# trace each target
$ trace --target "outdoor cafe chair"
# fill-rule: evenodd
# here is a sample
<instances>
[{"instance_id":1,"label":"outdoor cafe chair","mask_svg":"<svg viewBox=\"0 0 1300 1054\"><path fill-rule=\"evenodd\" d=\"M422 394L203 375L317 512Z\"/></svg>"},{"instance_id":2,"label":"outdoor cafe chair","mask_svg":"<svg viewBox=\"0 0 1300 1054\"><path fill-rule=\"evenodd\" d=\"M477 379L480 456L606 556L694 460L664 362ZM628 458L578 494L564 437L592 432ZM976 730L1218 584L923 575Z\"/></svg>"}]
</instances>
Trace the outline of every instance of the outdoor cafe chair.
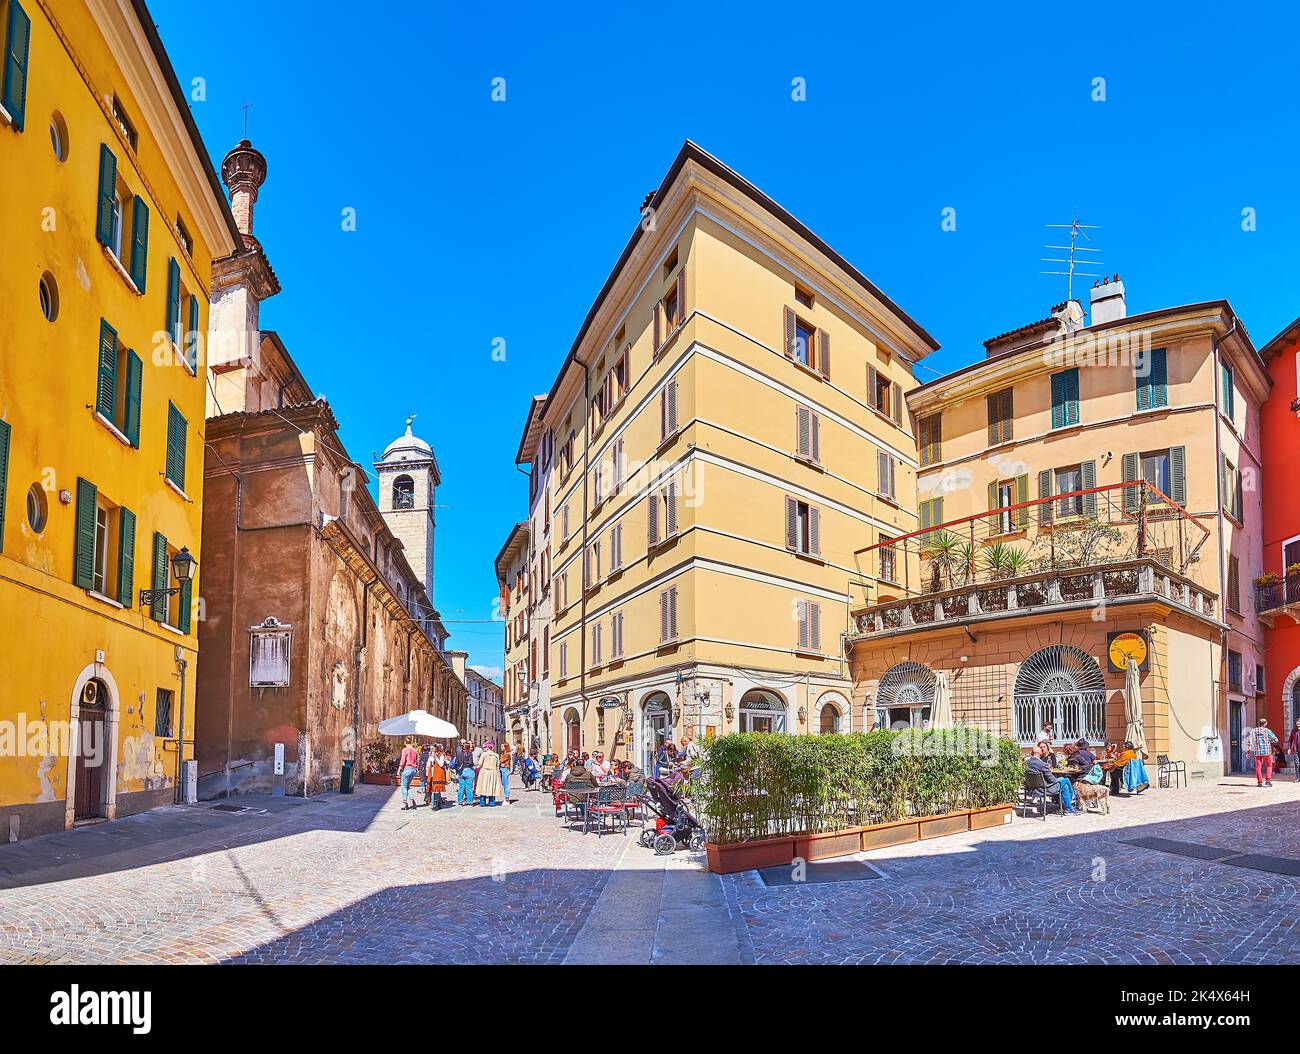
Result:
<instances>
[{"instance_id":1,"label":"outdoor cafe chair","mask_svg":"<svg viewBox=\"0 0 1300 1054\"><path fill-rule=\"evenodd\" d=\"M607 823L617 828L620 823L624 834L627 830L627 813L623 800L625 789L617 785L599 786L588 802L585 811L583 832L586 833L589 824L594 824L599 837L603 837L604 829Z\"/></svg>"},{"instance_id":2,"label":"outdoor cafe chair","mask_svg":"<svg viewBox=\"0 0 1300 1054\"><path fill-rule=\"evenodd\" d=\"M1161 788L1170 788L1171 774L1173 778L1173 786L1178 786L1178 780L1181 776L1183 786L1187 787L1187 770L1185 761L1172 761L1167 754L1157 754L1157 786Z\"/></svg>"},{"instance_id":3,"label":"outdoor cafe chair","mask_svg":"<svg viewBox=\"0 0 1300 1054\"><path fill-rule=\"evenodd\" d=\"M622 802L626 812L628 822L636 821L643 829L646 824L646 807L643 799L646 792L646 786L644 778L629 781L622 791Z\"/></svg>"},{"instance_id":4,"label":"outdoor cafe chair","mask_svg":"<svg viewBox=\"0 0 1300 1054\"><path fill-rule=\"evenodd\" d=\"M1041 817L1045 822L1049 805L1054 801L1059 812L1063 806L1059 794L1052 794L1053 785L1043 773L1035 770L1027 770L1020 792L1021 806L1025 808L1034 807L1040 811Z\"/></svg>"}]
</instances>

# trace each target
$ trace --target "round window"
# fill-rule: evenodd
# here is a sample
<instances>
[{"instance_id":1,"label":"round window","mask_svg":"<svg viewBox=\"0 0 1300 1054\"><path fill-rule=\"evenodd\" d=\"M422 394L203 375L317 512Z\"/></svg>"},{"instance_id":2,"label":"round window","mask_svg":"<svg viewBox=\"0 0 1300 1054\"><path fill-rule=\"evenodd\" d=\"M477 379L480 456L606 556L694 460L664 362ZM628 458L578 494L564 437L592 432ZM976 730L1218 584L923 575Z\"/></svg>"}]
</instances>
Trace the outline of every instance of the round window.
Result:
<instances>
[{"instance_id":1,"label":"round window","mask_svg":"<svg viewBox=\"0 0 1300 1054\"><path fill-rule=\"evenodd\" d=\"M51 115L50 126L50 133L52 149L57 160L61 162L66 161L68 154L68 136L65 122L60 112L56 111Z\"/></svg>"},{"instance_id":2,"label":"round window","mask_svg":"<svg viewBox=\"0 0 1300 1054\"><path fill-rule=\"evenodd\" d=\"M32 530L39 534L43 531L47 521L48 507L44 490L39 483L33 483L27 494L27 518Z\"/></svg>"},{"instance_id":3,"label":"round window","mask_svg":"<svg viewBox=\"0 0 1300 1054\"><path fill-rule=\"evenodd\" d=\"M57 319L59 311L59 302L57 285L52 273L46 272L41 275L39 286L39 293L41 310L45 318L52 323Z\"/></svg>"}]
</instances>

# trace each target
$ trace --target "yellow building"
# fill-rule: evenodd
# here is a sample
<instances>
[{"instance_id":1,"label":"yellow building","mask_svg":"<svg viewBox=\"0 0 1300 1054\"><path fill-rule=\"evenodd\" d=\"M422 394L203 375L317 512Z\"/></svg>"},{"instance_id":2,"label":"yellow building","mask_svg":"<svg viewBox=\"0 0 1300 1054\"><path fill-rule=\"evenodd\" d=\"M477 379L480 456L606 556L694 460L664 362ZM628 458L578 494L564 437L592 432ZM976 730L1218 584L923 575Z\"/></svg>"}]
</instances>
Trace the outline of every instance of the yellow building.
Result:
<instances>
[{"instance_id":1,"label":"yellow building","mask_svg":"<svg viewBox=\"0 0 1300 1054\"><path fill-rule=\"evenodd\" d=\"M545 633L549 654L528 664L532 684L544 669L554 749L596 750L646 763L664 738L748 730L813 731L862 727L849 706L851 684L843 653L854 552L868 533L914 531L916 446L902 398L915 384L912 365L937 347L933 339L845 260L766 195L692 143L687 143L674 162L581 327L544 403L536 403L541 429L531 429L533 539L527 579L547 617L533 621L532 642Z\"/></svg>"},{"instance_id":2,"label":"yellow building","mask_svg":"<svg viewBox=\"0 0 1300 1054\"><path fill-rule=\"evenodd\" d=\"M1248 336L1226 301L1196 304L1128 316L1119 278L1093 288L1090 326L1078 302L1059 304L1051 316L987 341L985 359L914 389L907 397L919 441L919 532L908 537L864 537L858 565L869 595L856 609L849 647L857 703L881 725L918 724L929 718L940 674L949 682L956 719L1032 743L1045 721L1053 722L1056 741L1122 742L1127 729L1124 655L1139 658L1141 704L1148 751L1184 761L1193 780L1241 768L1238 735L1255 717L1256 693L1264 690L1262 632L1244 590L1260 571L1259 408L1268 391L1268 376Z\"/></svg>"},{"instance_id":3,"label":"yellow building","mask_svg":"<svg viewBox=\"0 0 1300 1054\"><path fill-rule=\"evenodd\" d=\"M0 280L0 620L5 632L0 661L0 837L15 838L63 828L81 819L121 816L173 800L193 736L193 690L201 571L189 585L176 578L183 550L199 562L202 489L205 351L190 335L206 331L212 258L233 251L239 233L145 5L0 0L0 30L5 36L0 143L0 182L5 188ZM142 588L174 591L142 602Z\"/></svg>"}]
</instances>

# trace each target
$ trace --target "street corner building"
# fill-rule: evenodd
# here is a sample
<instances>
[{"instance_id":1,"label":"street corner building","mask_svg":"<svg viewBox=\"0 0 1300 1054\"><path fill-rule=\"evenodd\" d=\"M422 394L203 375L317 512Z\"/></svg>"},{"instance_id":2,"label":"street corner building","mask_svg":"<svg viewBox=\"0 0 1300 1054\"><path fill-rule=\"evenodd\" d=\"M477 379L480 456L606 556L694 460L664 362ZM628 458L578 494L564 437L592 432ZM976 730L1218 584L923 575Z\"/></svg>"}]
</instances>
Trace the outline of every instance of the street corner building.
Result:
<instances>
[{"instance_id":1,"label":"street corner building","mask_svg":"<svg viewBox=\"0 0 1300 1054\"><path fill-rule=\"evenodd\" d=\"M241 236L238 250L214 263L211 361L204 475L207 495L203 524L208 566L198 688L197 791L202 799L248 793L307 795L340 788L344 762L360 763L367 745L384 743L377 725L411 710L424 709L464 729L467 716L464 653L446 652L447 633L433 603L435 493L441 479L432 447L408 426L372 465L378 500L370 493L371 472L346 451L329 403L315 396L277 332L260 329L260 304L281 290L263 247L253 233L255 205L268 171L267 159L246 139L229 151L221 166Z\"/></svg>"},{"instance_id":2,"label":"street corner building","mask_svg":"<svg viewBox=\"0 0 1300 1054\"><path fill-rule=\"evenodd\" d=\"M1124 742L1132 725L1126 680L1131 659L1138 675L1141 728L1149 754L1182 763L1192 781L1243 769L1241 731L1263 713L1264 631L1242 584L1258 573L1261 514L1259 488L1243 488L1243 477L1259 478L1260 409L1270 390L1263 362L1230 306L1223 300L1127 315L1125 287L1117 275L1090 290L1091 325L1076 300L1057 305L1048 317L986 341L986 358L908 393L908 415L916 424L920 468L915 481L919 528L903 538L880 533L858 553L861 593L854 603L848 645L857 699L883 727L919 725L930 717L940 676L947 680L955 720L1032 744L1045 723L1052 723L1056 741Z\"/></svg>"},{"instance_id":3,"label":"street corner building","mask_svg":"<svg viewBox=\"0 0 1300 1054\"><path fill-rule=\"evenodd\" d=\"M904 536L918 527L913 495L918 460L904 397L916 384L912 366L938 344L871 282L774 201L695 144L686 143L659 188L641 204L640 223L590 310L548 393L531 404L516 461L530 466L530 517L513 528L496 564L507 616L507 720L529 729L540 722L543 750L597 750L647 766L665 739L740 731L847 731L864 727L851 708L853 685L843 651L854 551L877 532Z\"/></svg>"},{"instance_id":4,"label":"street corner building","mask_svg":"<svg viewBox=\"0 0 1300 1054\"><path fill-rule=\"evenodd\" d=\"M201 608L204 384L212 260L234 251L239 233L153 24L142 3L2 1L0 19L4 43L0 81L0 183L5 187L0 254L0 591L0 681L0 837L11 840L144 810L182 797L191 769L198 613Z\"/></svg>"}]
</instances>

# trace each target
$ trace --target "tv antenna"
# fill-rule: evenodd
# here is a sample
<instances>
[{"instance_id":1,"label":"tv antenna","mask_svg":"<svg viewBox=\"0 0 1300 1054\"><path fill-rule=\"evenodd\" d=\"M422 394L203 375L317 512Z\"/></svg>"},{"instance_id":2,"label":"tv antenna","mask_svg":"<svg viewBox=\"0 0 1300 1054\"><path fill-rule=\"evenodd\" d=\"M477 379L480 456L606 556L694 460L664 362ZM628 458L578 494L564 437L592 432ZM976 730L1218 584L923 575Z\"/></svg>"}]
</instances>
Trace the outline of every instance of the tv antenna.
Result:
<instances>
[{"instance_id":1,"label":"tv antenna","mask_svg":"<svg viewBox=\"0 0 1300 1054\"><path fill-rule=\"evenodd\" d=\"M1078 270L1078 265L1088 266L1099 265L1101 249L1078 244L1080 239L1084 241L1092 241L1085 231L1092 229L1100 229L1099 225L1088 225L1080 223L1076 213L1070 224L1044 224L1049 229L1069 229L1069 245L1045 244L1044 249L1064 251L1068 253L1067 258L1041 258L1041 262L1048 262L1066 266L1066 270L1041 271L1045 275L1067 276L1067 300L1073 300L1073 281L1075 276L1100 278L1099 273ZM1078 254L1098 254L1099 255L1076 257Z\"/></svg>"}]
</instances>

